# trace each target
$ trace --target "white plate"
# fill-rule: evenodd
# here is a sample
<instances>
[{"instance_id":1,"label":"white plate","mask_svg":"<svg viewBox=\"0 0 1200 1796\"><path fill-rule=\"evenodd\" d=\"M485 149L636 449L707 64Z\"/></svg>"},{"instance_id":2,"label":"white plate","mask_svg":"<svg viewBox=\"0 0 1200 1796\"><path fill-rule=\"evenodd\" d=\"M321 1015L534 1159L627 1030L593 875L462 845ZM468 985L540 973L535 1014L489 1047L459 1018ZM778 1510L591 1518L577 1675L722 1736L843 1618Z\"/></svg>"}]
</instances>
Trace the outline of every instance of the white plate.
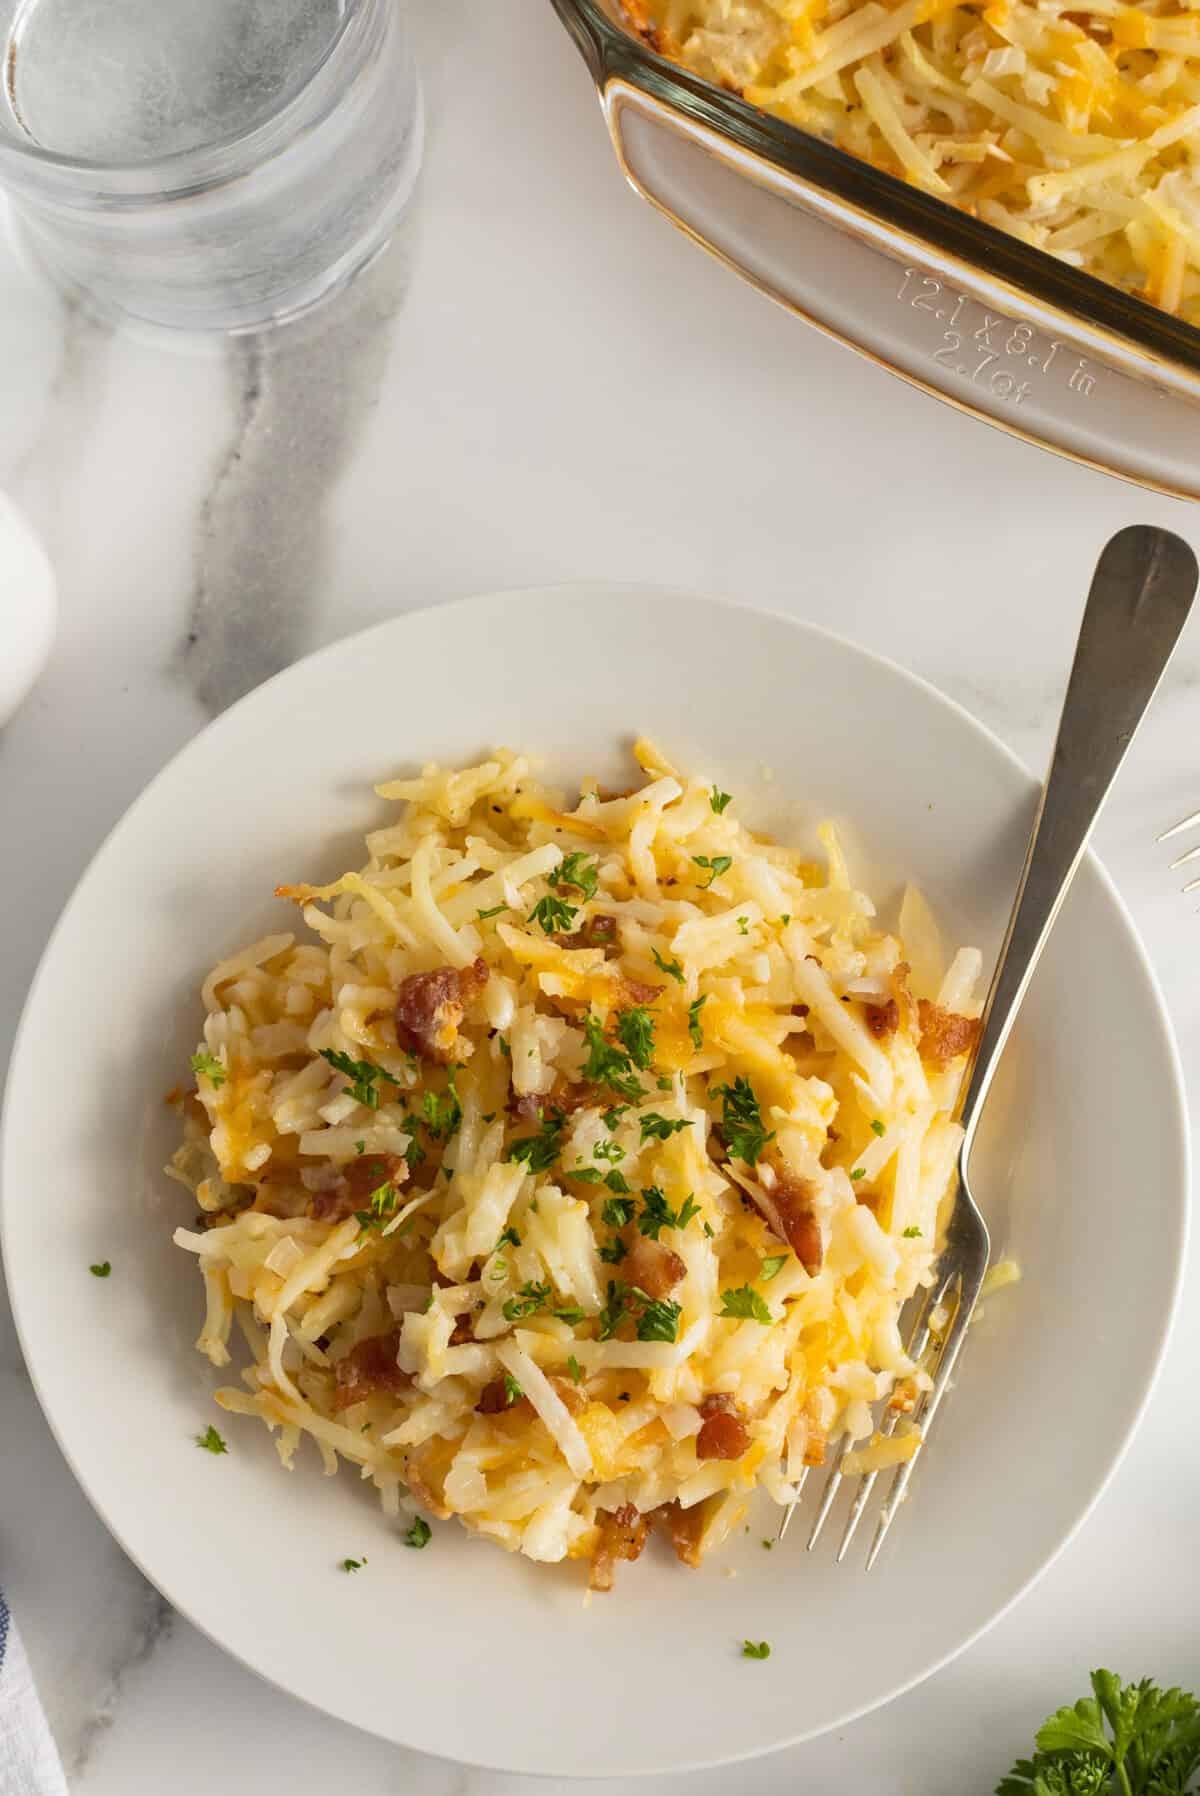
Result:
<instances>
[{"instance_id":1,"label":"white plate","mask_svg":"<svg viewBox=\"0 0 1200 1796\"><path fill-rule=\"evenodd\" d=\"M640 729L736 794L750 818L794 837L828 814L843 820L857 872L883 901L917 876L956 938L996 950L1035 798L1030 779L989 735L924 685L843 642L779 619L651 590L596 587L491 596L406 617L328 649L270 682L215 723L158 777L101 849L60 922L33 987L12 1060L3 1138L3 1247L21 1339L44 1409L83 1487L121 1544L180 1611L263 1676L332 1714L408 1746L490 1767L565 1775L677 1770L755 1754L836 1726L929 1674L999 1615L1062 1547L1109 1477L1146 1399L1164 1344L1182 1258L1188 1147L1176 1053L1152 975L1121 904L1095 862L1084 863L1029 1000L981 1141L977 1183L998 1247L1021 1260L1024 1282L989 1301L907 1508L873 1574L805 1552L802 1525L769 1554L767 1506L721 1564L690 1573L658 1544L585 1609L579 1568L536 1568L443 1525L425 1552L409 1551L350 1473L326 1480L307 1449L289 1478L259 1424L226 1418L227 1458L197 1451L215 1377L192 1348L202 1309L194 1263L169 1243L187 1202L161 1174L174 1129L161 1095L184 1073L200 1024L197 983L215 958L287 912L269 896L278 880L321 877L358 861L360 835L380 811L371 782L423 758L462 761L499 742L539 749L562 775L620 773L619 745ZM766 1663L739 1658L743 1636L772 1642ZM367 1555L369 1566L348 1578L338 1561ZM88 1263L108 1258L111 1279L89 1277Z\"/></svg>"}]
</instances>

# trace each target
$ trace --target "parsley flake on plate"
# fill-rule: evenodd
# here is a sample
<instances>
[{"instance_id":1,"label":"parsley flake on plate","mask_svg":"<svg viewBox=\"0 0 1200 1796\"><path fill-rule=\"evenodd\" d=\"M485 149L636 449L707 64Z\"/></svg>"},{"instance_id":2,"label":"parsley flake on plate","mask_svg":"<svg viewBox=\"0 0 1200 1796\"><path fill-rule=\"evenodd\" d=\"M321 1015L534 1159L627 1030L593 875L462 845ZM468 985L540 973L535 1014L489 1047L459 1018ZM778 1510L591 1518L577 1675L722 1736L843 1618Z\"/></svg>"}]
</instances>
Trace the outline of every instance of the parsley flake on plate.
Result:
<instances>
[{"instance_id":1,"label":"parsley flake on plate","mask_svg":"<svg viewBox=\"0 0 1200 1796\"><path fill-rule=\"evenodd\" d=\"M199 1052L190 1057L190 1068L199 1076L205 1076L214 1089L219 1089L226 1081L227 1075L225 1067L220 1059L208 1052Z\"/></svg>"},{"instance_id":2,"label":"parsley flake on plate","mask_svg":"<svg viewBox=\"0 0 1200 1796\"><path fill-rule=\"evenodd\" d=\"M97 1278L108 1278L111 1273L111 1262L107 1260L103 1262L91 1264L89 1268L92 1275Z\"/></svg>"},{"instance_id":3,"label":"parsley flake on plate","mask_svg":"<svg viewBox=\"0 0 1200 1796\"><path fill-rule=\"evenodd\" d=\"M195 1437L197 1446L215 1455L227 1454L228 1446L213 1425L209 1424L204 1433Z\"/></svg>"},{"instance_id":4,"label":"parsley flake on plate","mask_svg":"<svg viewBox=\"0 0 1200 1796\"><path fill-rule=\"evenodd\" d=\"M766 1660L770 1655L771 1649L769 1643L765 1641L755 1642L747 1639L742 1642L741 1656L748 1659Z\"/></svg>"},{"instance_id":5,"label":"parsley flake on plate","mask_svg":"<svg viewBox=\"0 0 1200 1796\"><path fill-rule=\"evenodd\" d=\"M345 1574L355 1572L368 1563L365 1555L361 1560L347 1557L341 1561L341 1568Z\"/></svg>"},{"instance_id":6,"label":"parsley flake on plate","mask_svg":"<svg viewBox=\"0 0 1200 1796\"><path fill-rule=\"evenodd\" d=\"M425 1547L431 1539L432 1531L428 1523L421 1516L417 1516L404 1536L404 1542L409 1548L421 1549Z\"/></svg>"}]
</instances>

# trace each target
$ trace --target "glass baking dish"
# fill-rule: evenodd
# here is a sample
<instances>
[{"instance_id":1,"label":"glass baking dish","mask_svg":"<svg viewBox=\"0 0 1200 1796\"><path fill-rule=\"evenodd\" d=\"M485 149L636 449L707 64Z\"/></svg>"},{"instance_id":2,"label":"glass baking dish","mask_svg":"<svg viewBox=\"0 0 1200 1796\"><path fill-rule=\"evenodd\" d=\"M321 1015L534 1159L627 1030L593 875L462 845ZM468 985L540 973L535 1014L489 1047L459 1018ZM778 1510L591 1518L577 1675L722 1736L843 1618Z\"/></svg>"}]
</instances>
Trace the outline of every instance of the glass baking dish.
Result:
<instances>
[{"instance_id":1,"label":"glass baking dish","mask_svg":"<svg viewBox=\"0 0 1200 1796\"><path fill-rule=\"evenodd\" d=\"M1200 330L744 102L657 54L622 18L619 0L551 0L593 74L620 165L633 187L684 231L770 296L838 340L923 389L1021 438L1159 491L1200 498Z\"/></svg>"}]
</instances>

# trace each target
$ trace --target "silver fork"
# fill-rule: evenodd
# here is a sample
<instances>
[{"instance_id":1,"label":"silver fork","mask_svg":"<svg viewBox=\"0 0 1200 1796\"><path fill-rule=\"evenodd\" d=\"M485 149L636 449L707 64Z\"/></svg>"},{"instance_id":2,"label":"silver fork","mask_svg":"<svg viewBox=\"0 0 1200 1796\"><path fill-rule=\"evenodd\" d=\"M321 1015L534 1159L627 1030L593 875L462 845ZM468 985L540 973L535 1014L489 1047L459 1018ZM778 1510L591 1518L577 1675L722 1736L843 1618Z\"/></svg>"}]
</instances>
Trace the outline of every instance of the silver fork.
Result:
<instances>
[{"instance_id":1,"label":"silver fork","mask_svg":"<svg viewBox=\"0 0 1200 1796\"><path fill-rule=\"evenodd\" d=\"M988 1231L970 1189L968 1167L981 1112L1018 1010L1104 802L1157 687L1191 607L1198 576L1195 556L1180 538L1151 526L1132 526L1117 533L1101 553L1090 588L1050 766L1037 810L1011 916L983 1013L980 1037L959 1114L965 1132L958 1159L958 1186L944 1244L908 1346L909 1356L932 1373L932 1385L912 1414L921 1445L898 1467L881 1510L866 1564L873 1566L910 1482L919 1453L950 1382L985 1275L989 1252ZM844 1558L880 1473L862 1476L845 1524L836 1559ZM840 1459L828 1476L808 1541L810 1551L820 1537L844 1479ZM889 1409L880 1433L892 1434L901 1417ZM781 1520L781 1539L795 1507L793 1502ZM1200 821L1199 813L1178 830Z\"/></svg>"}]
</instances>

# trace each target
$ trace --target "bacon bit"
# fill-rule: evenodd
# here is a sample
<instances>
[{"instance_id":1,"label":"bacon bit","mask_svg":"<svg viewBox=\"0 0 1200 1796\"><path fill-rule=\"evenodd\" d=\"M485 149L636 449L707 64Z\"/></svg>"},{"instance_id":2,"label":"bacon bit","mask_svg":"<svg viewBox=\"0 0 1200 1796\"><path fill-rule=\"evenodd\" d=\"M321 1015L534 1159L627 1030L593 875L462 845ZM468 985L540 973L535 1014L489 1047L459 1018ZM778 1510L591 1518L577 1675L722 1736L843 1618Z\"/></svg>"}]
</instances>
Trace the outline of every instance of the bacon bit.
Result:
<instances>
[{"instance_id":1,"label":"bacon bit","mask_svg":"<svg viewBox=\"0 0 1200 1796\"><path fill-rule=\"evenodd\" d=\"M627 1250L622 1269L626 1281L645 1292L652 1300L666 1299L686 1276L686 1264L680 1256L662 1243L639 1236Z\"/></svg>"},{"instance_id":2,"label":"bacon bit","mask_svg":"<svg viewBox=\"0 0 1200 1796\"><path fill-rule=\"evenodd\" d=\"M349 1163L339 1181L329 1189L312 1193L305 1213L312 1219L330 1221L343 1219L365 1206L372 1193L385 1183L400 1184L409 1176L406 1161L394 1155L364 1155Z\"/></svg>"},{"instance_id":3,"label":"bacon bit","mask_svg":"<svg viewBox=\"0 0 1200 1796\"><path fill-rule=\"evenodd\" d=\"M402 981L397 993L395 1016L397 1039L403 1049L440 1064L448 1064L452 1058L465 1008L486 984L489 974L487 963L480 957L464 969L442 967L409 976Z\"/></svg>"},{"instance_id":4,"label":"bacon bit","mask_svg":"<svg viewBox=\"0 0 1200 1796\"><path fill-rule=\"evenodd\" d=\"M581 928L572 934L556 933L550 937L559 947L570 950L589 949L601 949L607 954L609 950L617 945L618 920L615 916L602 914L588 917Z\"/></svg>"},{"instance_id":5,"label":"bacon bit","mask_svg":"<svg viewBox=\"0 0 1200 1796\"><path fill-rule=\"evenodd\" d=\"M617 981L613 999L614 1008L622 1010L647 1006L653 1004L662 994L665 989L662 985L655 985L632 979L622 975Z\"/></svg>"},{"instance_id":6,"label":"bacon bit","mask_svg":"<svg viewBox=\"0 0 1200 1796\"><path fill-rule=\"evenodd\" d=\"M732 1460L742 1458L750 1444L749 1431L732 1397L725 1393L710 1393L699 1405L700 1414L704 1419L696 1440L697 1458L701 1460L713 1459Z\"/></svg>"},{"instance_id":7,"label":"bacon bit","mask_svg":"<svg viewBox=\"0 0 1200 1796\"><path fill-rule=\"evenodd\" d=\"M656 1522L661 1521L666 1528L679 1562L697 1569L701 1563L700 1544L704 1527L704 1506L701 1502L685 1510L675 1500L652 1511L651 1519Z\"/></svg>"},{"instance_id":8,"label":"bacon bit","mask_svg":"<svg viewBox=\"0 0 1200 1796\"><path fill-rule=\"evenodd\" d=\"M921 1057L943 1066L953 1059L973 1050L978 1039L981 1025L980 1019L967 1017L947 1010L922 998L918 1004L919 1023L921 1032L920 1049Z\"/></svg>"},{"instance_id":9,"label":"bacon bit","mask_svg":"<svg viewBox=\"0 0 1200 1796\"><path fill-rule=\"evenodd\" d=\"M186 1094L183 1087L177 1084L170 1089L164 1096L164 1103L167 1107L174 1108L182 1103Z\"/></svg>"},{"instance_id":10,"label":"bacon bit","mask_svg":"<svg viewBox=\"0 0 1200 1796\"><path fill-rule=\"evenodd\" d=\"M820 1229L811 1207L816 1194L813 1184L786 1169L777 1169L777 1181L770 1193L787 1241L808 1274L814 1277L820 1270L823 1258L823 1247Z\"/></svg>"},{"instance_id":11,"label":"bacon bit","mask_svg":"<svg viewBox=\"0 0 1200 1796\"><path fill-rule=\"evenodd\" d=\"M598 1107L605 1101L599 1089L590 1083L578 1082L555 1087L548 1099L542 1101L548 1109L568 1115L585 1108Z\"/></svg>"},{"instance_id":12,"label":"bacon bit","mask_svg":"<svg viewBox=\"0 0 1200 1796\"><path fill-rule=\"evenodd\" d=\"M650 1532L649 1518L641 1515L633 1505L626 1504L614 1511L599 1511L596 1518L599 1536L592 1558L589 1586L592 1590L607 1591L613 1587L615 1564L621 1560L636 1561L643 1551Z\"/></svg>"},{"instance_id":13,"label":"bacon bit","mask_svg":"<svg viewBox=\"0 0 1200 1796\"><path fill-rule=\"evenodd\" d=\"M449 1342L449 1346L457 1346L474 1342L473 1327L473 1317L469 1312L456 1318Z\"/></svg>"},{"instance_id":14,"label":"bacon bit","mask_svg":"<svg viewBox=\"0 0 1200 1796\"><path fill-rule=\"evenodd\" d=\"M907 962L899 961L889 977L893 998L899 1010L900 1028L913 1039L919 1038L920 1026L917 1004L909 987L910 966Z\"/></svg>"},{"instance_id":15,"label":"bacon bit","mask_svg":"<svg viewBox=\"0 0 1200 1796\"><path fill-rule=\"evenodd\" d=\"M493 1415L511 1412L526 1415L532 1414L532 1406L524 1395L514 1401L510 1401L505 1379L501 1378L487 1384L482 1391L478 1402L475 1407L478 1414Z\"/></svg>"},{"instance_id":16,"label":"bacon bit","mask_svg":"<svg viewBox=\"0 0 1200 1796\"><path fill-rule=\"evenodd\" d=\"M334 1411L344 1410L380 1389L397 1395L412 1384L412 1375L402 1371L396 1363L401 1331L396 1328L386 1334L368 1337L358 1343L336 1366L337 1387L334 1400Z\"/></svg>"},{"instance_id":17,"label":"bacon bit","mask_svg":"<svg viewBox=\"0 0 1200 1796\"><path fill-rule=\"evenodd\" d=\"M875 1040L886 1040L896 1033L899 1027L900 1015L899 1006L895 998L891 998L881 1005L865 1004L864 1009L864 1019L869 1033Z\"/></svg>"}]
</instances>

